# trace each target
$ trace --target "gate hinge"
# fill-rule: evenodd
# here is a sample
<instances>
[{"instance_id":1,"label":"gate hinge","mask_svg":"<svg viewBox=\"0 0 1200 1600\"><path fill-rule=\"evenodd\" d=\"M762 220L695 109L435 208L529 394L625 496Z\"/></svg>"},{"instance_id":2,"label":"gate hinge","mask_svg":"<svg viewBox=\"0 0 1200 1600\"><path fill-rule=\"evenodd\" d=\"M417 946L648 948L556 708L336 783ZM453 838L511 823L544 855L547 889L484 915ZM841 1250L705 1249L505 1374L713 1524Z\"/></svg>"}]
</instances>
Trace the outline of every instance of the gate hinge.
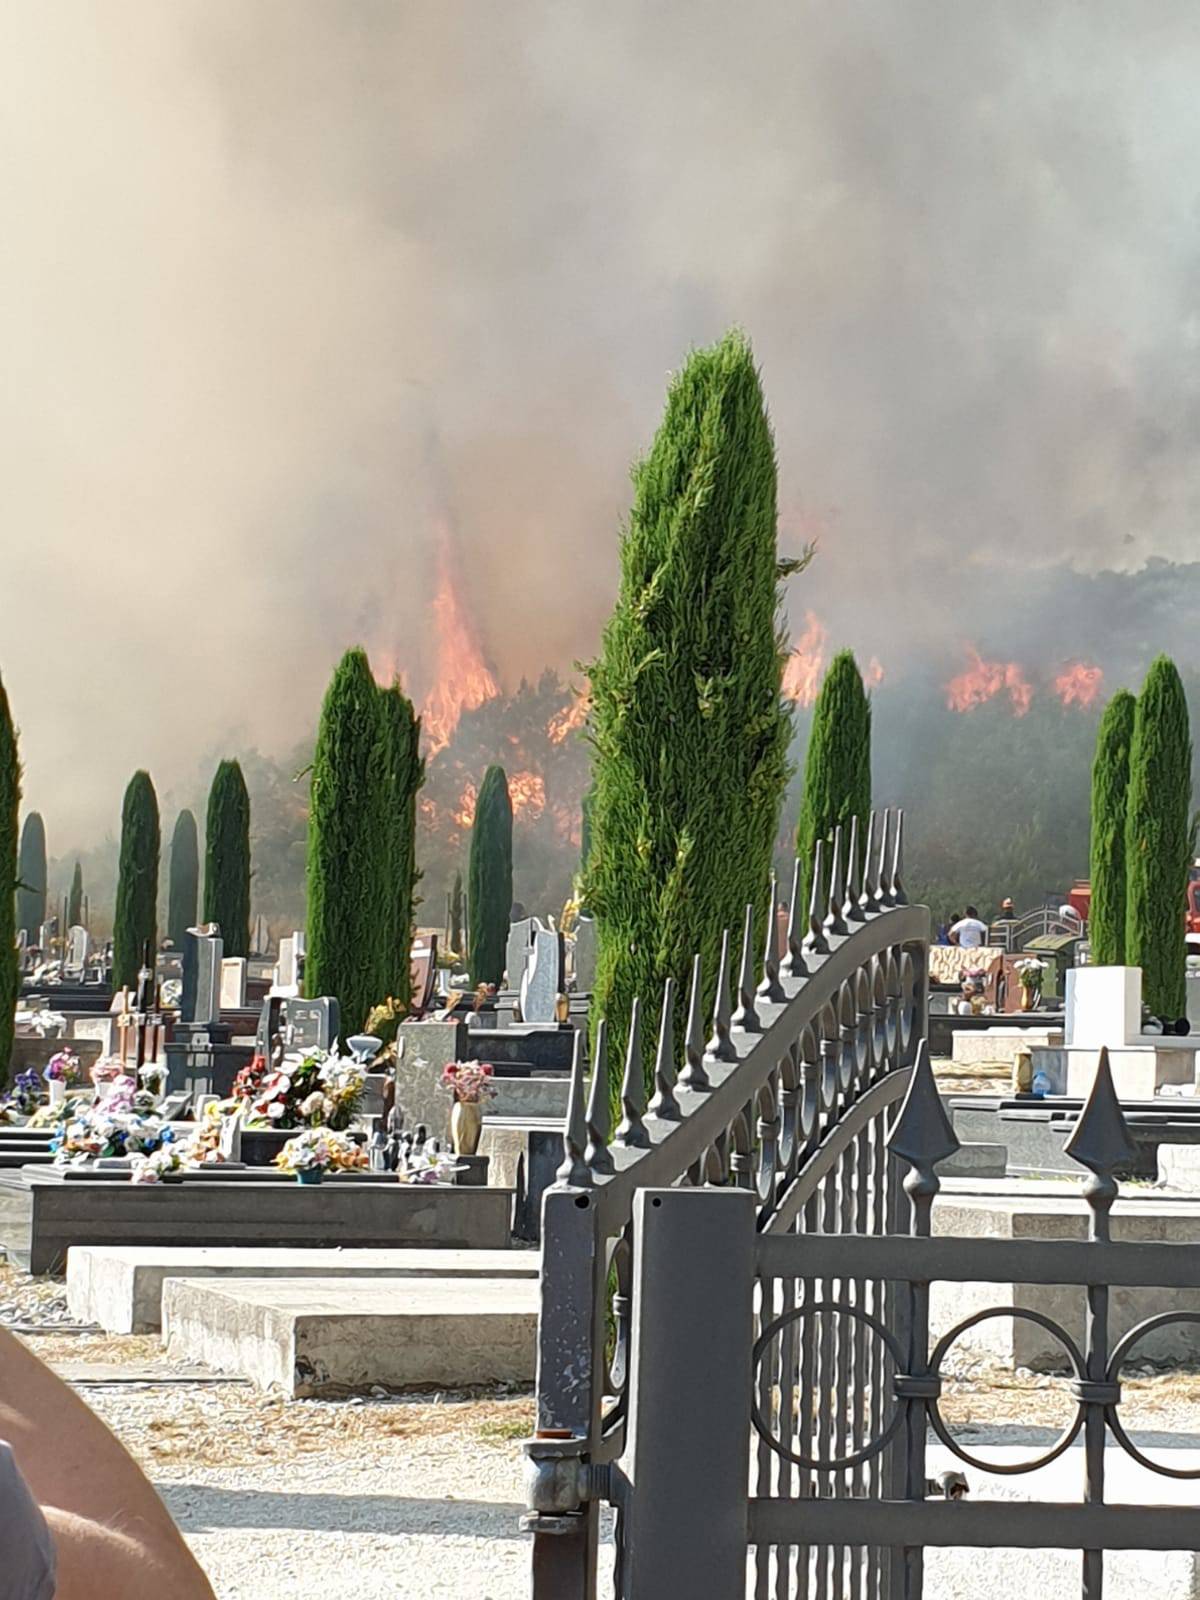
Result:
<instances>
[{"instance_id":1,"label":"gate hinge","mask_svg":"<svg viewBox=\"0 0 1200 1600\"><path fill-rule=\"evenodd\" d=\"M590 1442L579 1436L537 1437L524 1441L526 1502L528 1509L521 1519L522 1530L540 1533L570 1533L577 1525L578 1515L587 1501L608 1498L611 1479L610 1464L595 1465L582 1458Z\"/></svg>"}]
</instances>

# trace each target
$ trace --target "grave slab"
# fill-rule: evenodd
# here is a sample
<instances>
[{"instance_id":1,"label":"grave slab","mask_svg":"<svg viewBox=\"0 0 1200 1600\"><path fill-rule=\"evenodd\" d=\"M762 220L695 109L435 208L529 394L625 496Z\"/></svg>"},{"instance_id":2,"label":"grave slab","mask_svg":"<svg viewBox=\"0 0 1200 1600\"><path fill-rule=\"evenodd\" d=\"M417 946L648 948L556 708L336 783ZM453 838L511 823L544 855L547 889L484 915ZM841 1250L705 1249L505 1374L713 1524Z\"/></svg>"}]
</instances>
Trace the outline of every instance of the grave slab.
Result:
<instances>
[{"instance_id":1,"label":"grave slab","mask_svg":"<svg viewBox=\"0 0 1200 1600\"><path fill-rule=\"evenodd\" d=\"M378 1385L393 1390L415 1387L530 1381L534 1375L539 1286L534 1281L449 1278L348 1282L345 1278L304 1280L248 1279L215 1283L211 1280L167 1279L163 1293L163 1338L172 1357L243 1375L262 1388L278 1388L292 1398L362 1392Z\"/></svg>"}]
</instances>

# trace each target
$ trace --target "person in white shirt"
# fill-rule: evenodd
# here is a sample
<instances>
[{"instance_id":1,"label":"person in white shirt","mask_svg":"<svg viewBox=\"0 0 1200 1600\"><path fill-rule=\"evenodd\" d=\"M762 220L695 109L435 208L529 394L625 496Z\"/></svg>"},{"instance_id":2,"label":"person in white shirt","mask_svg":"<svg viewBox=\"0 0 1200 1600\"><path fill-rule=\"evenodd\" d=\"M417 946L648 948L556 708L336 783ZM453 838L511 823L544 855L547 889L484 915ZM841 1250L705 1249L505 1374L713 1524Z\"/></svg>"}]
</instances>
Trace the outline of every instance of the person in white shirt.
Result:
<instances>
[{"instance_id":1,"label":"person in white shirt","mask_svg":"<svg viewBox=\"0 0 1200 1600\"><path fill-rule=\"evenodd\" d=\"M968 906L964 917L957 921L950 930L951 940L964 948L979 948L986 943L988 932L987 926L979 917L977 909L972 906Z\"/></svg>"}]
</instances>

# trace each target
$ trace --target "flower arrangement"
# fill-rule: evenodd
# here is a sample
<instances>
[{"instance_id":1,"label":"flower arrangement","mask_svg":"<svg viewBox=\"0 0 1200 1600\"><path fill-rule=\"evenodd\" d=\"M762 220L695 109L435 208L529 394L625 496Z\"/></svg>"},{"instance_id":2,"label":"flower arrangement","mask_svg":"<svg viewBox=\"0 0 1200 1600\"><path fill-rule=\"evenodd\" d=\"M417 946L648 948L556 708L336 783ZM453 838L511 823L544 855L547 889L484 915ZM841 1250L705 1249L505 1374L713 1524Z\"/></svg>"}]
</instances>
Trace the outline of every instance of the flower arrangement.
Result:
<instances>
[{"instance_id":1,"label":"flower arrangement","mask_svg":"<svg viewBox=\"0 0 1200 1600\"><path fill-rule=\"evenodd\" d=\"M18 1013L17 1019L31 1034L43 1038L47 1036L58 1037L65 1033L66 1021L62 1014L45 1008Z\"/></svg>"},{"instance_id":2,"label":"flower arrangement","mask_svg":"<svg viewBox=\"0 0 1200 1600\"><path fill-rule=\"evenodd\" d=\"M172 1174L182 1172L185 1163L184 1158L176 1144L172 1141L161 1145L149 1154L135 1154L131 1163L131 1182L145 1184L161 1182Z\"/></svg>"},{"instance_id":3,"label":"flower arrangement","mask_svg":"<svg viewBox=\"0 0 1200 1600\"><path fill-rule=\"evenodd\" d=\"M1030 990L1040 989L1043 981L1042 975L1047 969L1048 963L1034 957L1027 957L1014 963L1013 969L1017 975L1021 987Z\"/></svg>"},{"instance_id":4,"label":"flower arrangement","mask_svg":"<svg viewBox=\"0 0 1200 1600\"><path fill-rule=\"evenodd\" d=\"M58 1082L65 1084L73 1083L79 1078L80 1064L79 1058L68 1050L61 1050L51 1057L44 1070L43 1075L47 1083Z\"/></svg>"},{"instance_id":5,"label":"flower arrangement","mask_svg":"<svg viewBox=\"0 0 1200 1600\"><path fill-rule=\"evenodd\" d=\"M92 1107L62 1123L50 1146L57 1164L84 1165L101 1158L141 1154L147 1155L173 1140L173 1130L154 1112L152 1097L138 1090L133 1078L122 1076L108 1085Z\"/></svg>"},{"instance_id":6,"label":"flower arrangement","mask_svg":"<svg viewBox=\"0 0 1200 1600\"><path fill-rule=\"evenodd\" d=\"M207 1103L183 1149L183 1159L188 1166L216 1165L226 1160L221 1147L223 1121L226 1117L238 1109L238 1104L232 1100L214 1101Z\"/></svg>"},{"instance_id":7,"label":"flower arrangement","mask_svg":"<svg viewBox=\"0 0 1200 1600\"><path fill-rule=\"evenodd\" d=\"M420 1146L401 1152L396 1174L399 1183L421 1185L452 1182L459 1165L453 1154L440 1149L435 1141L428 1140Z\"/></svg>"},{"instance_id":8,"label":"flower arrangement","mask_svg":"<svg viewBox=\"0 0 1200 1600\"><path fill-rule=\"evenodd\" d=\"M344 1133L325 1126L318 1126L306 1130L288 1141L275 1159L275 1163L282 1171L294 1174L363 1168L367 1165L367 1153L354 1140Z\"/></svg>"},{"instance_id":9,"label":"flower arrangement","mask_svg":"<svg viewBox=\"0 0 1200 1600\"><path fill-rule=\"evenodd\" d=\"M442 1069L441 1084L450 1089L455 1100L461 1104L477 1104L495 1097L497 1090L492 1082L493 1068L491 1064L471 1061L449 1063Z\"/></svg>"},{"instance_id":10,"label":"flower arrangement","mask_svg":"<svg viewBox=\"0 0 1200 1600\"><path fill-rule=\"evenodd\" d=\"M365 1071L360 1063L337 1053L337 1045L330 1053L318 1050L284 1056L275 1067L269 1067L264 1057L258 1054L237 1076L233 1085L233 1102L244 1111L246 1127L275 1127L286 1130L304 1126L343 1131L349 1126L360 1103L365 1081Z\"/></svg>"},{"instance_id":11,"label":"flower arrangement","mask_svg":"<svg viewBox=\"0 0 1200 1600\"><path fill-rule=\"evenodd\" d=\"M17 1116L29 1117L36 1112L42 1100L42 1081L36 1069L30 1069L16 1075L9 1091L0 1104L0 1120L10 1122Z\"/></svg>"},{"instance_id":12,"label":"flower arrangement","mask_svg":"<svg viewBox=\"0 0 1200 1600\"><path fill-rule=\"evenodd\" d=\"M89 1076L98 1093L102 1094L106 1088L127 1075L124 1063L116 1057L105 1056L97 1059L91 1068Z\"/></svg>"}]
</instances>

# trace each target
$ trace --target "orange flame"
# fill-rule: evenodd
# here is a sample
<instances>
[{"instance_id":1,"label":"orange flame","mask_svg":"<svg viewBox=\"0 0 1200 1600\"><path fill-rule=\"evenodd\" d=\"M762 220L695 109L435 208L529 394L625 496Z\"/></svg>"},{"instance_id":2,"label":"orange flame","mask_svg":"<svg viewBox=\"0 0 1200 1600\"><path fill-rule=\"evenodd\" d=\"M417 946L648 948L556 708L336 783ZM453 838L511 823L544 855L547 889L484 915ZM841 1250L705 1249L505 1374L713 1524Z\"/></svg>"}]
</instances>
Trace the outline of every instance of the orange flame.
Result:
<instances>
[{"instance_id":1,"label":"orange flame","mask_svg":"<svg viewBox=\"0 0 1200 1600\"><path fill-rule=\"evenodd\" d=\"M957 712L968 712L984 704L1002 693L1008 693L1014 716L1021 717L1028 713L1034 692L1019 665L1012 662L984 661L973 646L968 646L969 666L946 685L947 707Z\"/></svg>"},{"instance_id":2,"label":"orange flame","mask_svg":"<svg viewBox=\"0 0 1200 1600\"><path fill-rule=\"evenodd\" d=\"M863 675L864 682L867 687L879 687L885 680L885 671L878 657L872 656Z\"/></svg>"},{"instance_id":3,"label":"orange flame","mask_svg":"<svg viewBox=\"0 0 1200 1600\"><path fill-rule=\"evenodd\" d=\"M557 745L562 743L569 734L582 728L586 722L590 704L590 698L586 688L577 694L571 703L551 717L547 725L547 735L551 743Z\"/></svg>"},{"instance_id":4,"label":"orange flame","mask_svg":"<svg viewBox=\"0 0 1200 1600\"><path fill-rule=\"evenodd\" d=\"M508 785L514 818L532 821L541 816L546 806L545 780L538 774L527 770L510 775Z\"/></svg>"},{"instance_id":5,"label":"orange flame","mask_svg":"<svg viewBox=\"0 0 1200 1600\"><path fill-rule=\"evenodd\" d=\"M444 537L439 548L438 567L438 587L432 603L436 638L435 681L422 708L422 719L427 741L427 754L432 757L448 745L464 710L473 710L499 693L499 687L487 663L455 589L449 563L449 539Z\"/></svg>"},{"instance_id":6,"label":"orange flame","mask_svg":"<svg viewBox=\"0 0 1200 1600\"><path fill-rule=\"evenodd\" d=\"M812 611L805 611L805 629L785 664L781 693L804 707L812 706L819 688L828 637L827 628Z\"/></svg>"},{"instance_id":7,"label":"orange flame","mask_svg":"<svg viewBox=\"0 0 1200 1600\"><path fill-rule=\"evenodd\" d=\"M1064 706L1076 705L1081 708L1090 707L1099 695L1103 681L1103 670L1098 666L1080 661L1066 665L1054 680L1054 689Z\"/></svg>"},{"instance_id":8,"label":"orange flame","mask_svg":"<svg viewBox=\"0 0 1200 1600\"><path fill-rule=\"evenodd\" d=\"M475 784L469 780L465 786L457 808L452 814L455 823L462 828L469 828L474 824L477 796L477 789Z\"/></svg>"}]
</instances>

